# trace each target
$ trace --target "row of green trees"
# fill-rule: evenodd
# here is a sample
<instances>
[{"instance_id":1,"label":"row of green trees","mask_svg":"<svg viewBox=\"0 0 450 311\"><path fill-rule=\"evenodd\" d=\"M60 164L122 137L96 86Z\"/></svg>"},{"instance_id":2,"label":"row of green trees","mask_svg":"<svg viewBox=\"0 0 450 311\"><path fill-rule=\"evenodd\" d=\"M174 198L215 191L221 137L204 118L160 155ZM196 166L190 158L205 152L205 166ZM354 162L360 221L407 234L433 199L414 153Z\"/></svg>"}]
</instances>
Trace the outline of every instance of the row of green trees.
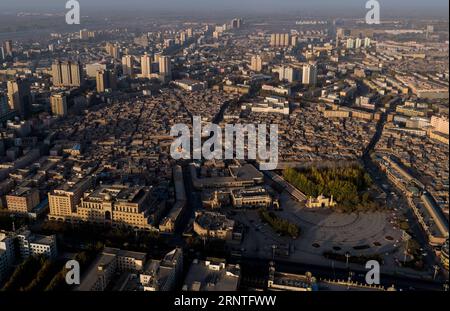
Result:
<instances>
[{"instance_id":1,"label":"row of green trees","mask_svg":"<svg viewBox=\"0 0 450 311\"><path fill-rule=\"evenodd\" d=\"M333 196L334 200L338 203L338 208L346 212L365 211L379 208L372 198L368 190L373 183L369 175L359 166L353 166L351 167L320 169L313 167L309 169L298 171L292 168L288 168L283 171L283 177L289 182L308 196L316 197L322 194L328 197Z\"/></svg>"},{"instance_id":2,"label":"row of green trees","mask_svg":"<svg viewBox=\"0 0 450 311\"><path fill-rule=\"evenodd\" d=\"M70 290L65 280L68 270L66 269L64 260L54 260L48 259L43 256L31 256L18 266L2 289L2 291L59 291ZM83 251L77 254L74 259L79 262L81 271L85 271L95 258L98 252L97 246L87 251Z\"/></svg>"},{"instance_id":3,"label":"row of green trees","mask_svg":"<svg viewBox=\"0 0 450 311\"><path fill-rule=\"evenodd\" d=\"M2 288L3 291L23 291L32 283L35 276L42 267L43 267L47 260L42 256L32 256L28 258L16 268L12 275Z\"/></svg>"},{"instance_id":4,"label":"row of green trees","mask_svg":"<svg viewBox=\"0 0 450 311\"><path fill-rule=\"evenodd\" d=\"M106 246L115 247L120 247L127 243L129 249L136 251L147 251L148 245L165 245L166 240L161 237L158 232L137 232L134 230L125 226L116 227L112 228L107 226L89 224L85 223L81 224L70 224L53 221L46 221L41 228L41 233L46 235L57 234L63 236L66 241L74 241L86 244L92 244L101 243Z\"/></svg>"},{"instance_id":5,"label":"row of green trees","mask_svg":"<svg viewBox=\"0 0 450 311\"><path fill-rule=\"evenodd\" d=\"M53 277L44 290L47 291L66 291L70 289L65 280L66 276L68 272L67 268L64 265L57 274ZM75 256L74 260L78 261L80 265L81 272L85 271L89 266L95 258L97 256L98 252L102 246L96 246L95 248L87 251L83 251L79 253Z\"/></svg>"},{"instance_id":6,"label":"row of green trees","mask_svg":"<svg viewBox=\"0 0 450 311\"><path fill-rule=\"evenodd\" d=\"M258 212L262 220L267 223L271 226L273 230L280 234L289 236L295 239L299 237L300 233L300 228L296 224L292 223L285 219L278 217L274 212L270 212L266 210L262 209Z\"/></svg>"},{"instance_id":7,"label":"row of green trees","mask_svg":"<svg viewBox=\"0 0 450 311\"><path fill-rule=\"evenodd\" d=\"M57 261L51 260L46 260L41 268L28 286L24 287L23 291L43 291L49 283L54 275L58 272L62 264L62 263Z\"/></svg>"}]
</instances>

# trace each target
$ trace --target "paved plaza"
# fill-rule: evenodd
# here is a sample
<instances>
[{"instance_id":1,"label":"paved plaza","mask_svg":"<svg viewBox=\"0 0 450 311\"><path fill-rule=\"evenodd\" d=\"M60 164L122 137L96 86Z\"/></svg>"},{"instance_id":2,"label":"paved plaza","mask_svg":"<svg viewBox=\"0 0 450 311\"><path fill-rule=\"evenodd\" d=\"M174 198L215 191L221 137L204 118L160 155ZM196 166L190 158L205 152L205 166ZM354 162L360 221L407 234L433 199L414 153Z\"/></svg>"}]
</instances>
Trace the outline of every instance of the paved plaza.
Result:
<instances>
[{"instance_id":1,"label":"paved plaza","mask_svg":"<svg viewBox=\"0 0 450 311\"><path fill-rule=\"evenodd\" d=\"M324 209L311 210L306 208L304 204L294 201L287 193L283 193L279 199L283 210L275 213L280 217L284 218L296 223L301 229L301 236L296 240L281 236L273 231L270 226L261 222L257 211L238 212L235 218L250 227L242 245L244 256L264 258L273 258L273 245L285 247L290 250L290 256L277 258L287 261L328 266L332 263L324 257L323 252L332 251L343 254L347 252L354 256L363 255L367 256L374 255L382 256L385 266L391 270L396 270L395 259L402 259L404 244L402 240L402 231L390 222L390 212L381 212L354 214L343 214ZM336 266L345 266L345 263L336 262Z\"/></svg>"}]
</instances>

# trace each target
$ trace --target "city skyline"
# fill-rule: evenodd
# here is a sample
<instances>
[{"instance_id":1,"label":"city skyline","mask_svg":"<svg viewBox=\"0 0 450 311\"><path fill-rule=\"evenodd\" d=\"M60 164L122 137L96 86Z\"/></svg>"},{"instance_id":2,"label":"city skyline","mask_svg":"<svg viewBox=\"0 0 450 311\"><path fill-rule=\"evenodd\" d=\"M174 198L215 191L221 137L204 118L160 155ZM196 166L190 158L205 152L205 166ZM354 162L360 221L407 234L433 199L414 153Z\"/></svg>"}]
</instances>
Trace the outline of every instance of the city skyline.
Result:
<instances>
[{"instance_id":1,"label":"city skyline","mask_svg":"<svg viewBox=\"0 0 450 311\"><path fill-rule=\"evenodd\" d=\"M343 303L356 299L358 292L449 291L449 85L449 22L444 1L391 1L381 1L381 17L367 15L366 1L244 1L103 1L81 1L81 24L66 14L65 1L17 1L1 9L0 24L0 306L5 295L12 292L54 293L84 291L147 292L144 297L175 307L193 306L208 310L220 302L213 292L228 291L227 306L280 306L281 290L298 302L313 297L307 293L298 297L297 292L354 292ZM163 292L180 292L167 300ZM211 292L200 299L196 292Z\"/></svg>"},{"instance_id":2,"label":"city skyline","mask_svg":"<svg viewBox=\"0 0 450 311\"><path fill-rule=\"evenodd\" d=\"M239 12L252 15L273 13L278 14L282 13L297 14L311 14L329 16L331 12L335 15L340 14L352 16L366 11L365 5L367 1L355 0L342 0L338 2L330 0L321 0L317 1L307 0L300 1L294 0L248 0L240 1L234 0L222 1L196 0L190 1L187 7L185 1L177 0L154 0L150 2L143 0L130 0L125 4L118 0L103 0L91 1L79 0L80 5L84 14L114 11L149 11L184 14L205 13L218 15L235 13ZM392 0L390 1L380 1L381 12L390 17L397 15L401 17L407 15L428 14L442 16L448 16L448 1L442 0L433 0L425 2L418 0L407 1L403 0ZM48 10L60 12L64 7L66 1L57 2L49 0L18 0L16 1L2 4L2 8L6 11L43 11Z\"/></svg>"}]
</instances>

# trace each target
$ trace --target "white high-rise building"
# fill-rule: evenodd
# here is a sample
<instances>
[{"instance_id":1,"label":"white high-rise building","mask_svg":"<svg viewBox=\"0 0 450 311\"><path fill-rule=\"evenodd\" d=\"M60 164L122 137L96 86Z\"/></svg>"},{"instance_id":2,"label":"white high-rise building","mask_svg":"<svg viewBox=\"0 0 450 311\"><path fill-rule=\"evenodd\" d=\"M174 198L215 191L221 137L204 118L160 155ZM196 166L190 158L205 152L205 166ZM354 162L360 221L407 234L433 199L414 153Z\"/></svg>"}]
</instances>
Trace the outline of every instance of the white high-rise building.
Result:
<instances>
[{"instance_id":1,"label":"white high-rise building","mask_svg":"<svg viewBox=\"0 0 450 311\"><path fill-rule=\"evenodd\" d=\"M313 64L309 64L304 66L303 65L303 70L302 83L306 85L316 85L317 81L317 66Z\"/></svg>"},{"instance_id":2,"label":"white high-rise building","mask_svg":"<svg viewBox=\"0 0 450 311\"><path fill-rule=\"evenodd\" d=\"M251 70L258 72L260 72L262 69L262 59L260 55L253 55L251 59Z\"/></svg>"},{"instance_id":3,"label":"white high-rise building","mask_svg":"<svg viewBox=\"0 0 450 311\"><path fill-rule=\"evenodd\" d=\"M97 72L96 82L97 92L102 93L108 91L113 91L116 89L117 85L116 75L114 71L112 70L102 70Z\"/></svg>"},{"instance_id":4,"label":"white high-rise building","mask_svg":"<svg viewBox=\"0 0 450 311\"><path fill-rule=\"evenodd\" d=\"M356 38L355 41L355 47L356 49L360 49L362 46L362 39L360 38Z\"/></svg>"},{"instance_id":5,"label":"white high-rise building","mask_svg":"<svg viewBox=\"0 0 450 311\"><path fill-rule=\"evenodd\" d=\"M62 93L57 93L59 94L55 94L51 95L50 100L51 106L51 110L54 116L55 115L62 116L66 116L68 112L67 103L67 97Z\"/></svg>"},{"instance_id":6,"label":"white high-rise building","mask_svg":"<svg viewBox=\"0 0 450 311\"><path fill-rule=\"evenodd\" d=\"M120 59L120 51L119 46L115 45L117 44L107 43L105 47L105 49L109 56L110 56L115 59Z\"/></svg>"},{"instance_id":7,"label":"white high-rise building","mask_svg":"<svg viewBox=\"0 0 450 311\"><path fill-rule=\"evenodd\" d=\"M182 31L180 34L180 43L183 44L185 43L187 39L187 35L186 32Z\"/></svg>"},{"instance_id":8,"label":"white high-rise building","mask_svg":"<svg viewBox=\"0 0 450 311\"><path fill-rule=\"evenodd\" d=\"M0 46L0 60L4 60L6 58L6 54L3 46Z\"/></svg>"},{"instance_id":9,"label":"white high-rise building","mask_svg":"<svg viewBox=\"0 0 450 311\"><path fill-rule=\"evenodd\" d=\"M291 46L296 47L298 44L299 38L296 34L295 36L292 36L291 39Z\"/></svg>"},{"instance_id":10,"label":"white high-rise building","mask_svg":"<svg viewBox=\"0 0 450 311\"><path fill-rule=\"evenodd\" d=\"M169 56L160 56L159 61L159 69L160 79L164 81L165 82L170 81L172 76L171 67L171 60Z\"/></svg>"},{"instance_id":11,"label":"white high-rise building","mask_svg":"<svg viewBox=\"0 0 450 311\"><path fill-rule=\"evenodd\" d=\"M83 82L82 71L82 65L78 62L72 62L68 61L68 62L55 61L52 65L52 69L53 85L57 87L80 87Z\"/></svg>"},{"instance_id":12,"label":"white high-rise building","mask_svg":"<svg viewBox=\"0 0 450 311\"><path fill-rule=\"evenodd\" d=\"M349 38L347 39L346 48L349 49L353 49L355 45L355 40L353 38Z\"/></svg>"},{"instance_id":13,"label":"white high-rise building","mask_svg":"<svg viewBox=\"0 0 450 311\"><path fill-rule=\"evenodd\" d=\"M24 117L29 116L31 111L32 99L30 91L30 83L24 79L16 78L7 82L8 99L10 110L16 110L20 115Z\"/></svg>"},{"instance_id":14,"label":"white high-rise building","mask_svg":"<svg viewBox=\"0 0 450 311\"><path fill-rule=\"evenodd\" d=\"M80 40L85 40L89 39L89 31L86 29L82 29L81 31L80 29L79 36Z\"/></svg>"},{"instance_id":15,"label":"white high-rise building","mask_svg":"<svg viewBox=\"0 0 450 311\"><path fill-rule=\"evenodd\" d=\"M371 46L371 39L368 37L366 37L364 41L364 47L367 48Z\"/></svg>"},{"instance_id":16,"label":"white high-rise building","mask_svg":"<svg viewBox=\"0 0 450 311\"><path fill-rule=\"evenodd\" d=\"M273 72L278 73L280 82L281 81L286 81L290 83L297 81L300 79L300 74L299 69L288 66L280 66L278 67L273 69Z\"/></svg>"},{"instance_id":17,"label":"white high-rise building","mask_svg":"<svg viewBox=\"0 0 450 311\"><path fill-rule=\"evenodd\" d=\"M273 47L288 47L291 43L290 34L288 33L282 34L284 33L275 33L277 34L272 34L270 40L270 45Z\"/></svg>"},{"instance_id":18,"label":"white high-rise building","mask_svg":"<svg viewBox=\"0 0 450 311\"><path fill-rule=\"evenodd\" d=\"M151 65L152 63L150 55L146 54L141 57L141 74L143 78L150 78L151 76Z\"/></svg>"},{"instance_id":19,"label":"white high-rise building","mask_svg":"<svg viewBox=\"0 0 450 311\"><path fill-rule=\"evenodd\" d=\"M133 77L133 71L134 67L133 62L133 56L129 55L126 55L122 57L122 63L123 75Z\"/></svg>"}]
</instances>

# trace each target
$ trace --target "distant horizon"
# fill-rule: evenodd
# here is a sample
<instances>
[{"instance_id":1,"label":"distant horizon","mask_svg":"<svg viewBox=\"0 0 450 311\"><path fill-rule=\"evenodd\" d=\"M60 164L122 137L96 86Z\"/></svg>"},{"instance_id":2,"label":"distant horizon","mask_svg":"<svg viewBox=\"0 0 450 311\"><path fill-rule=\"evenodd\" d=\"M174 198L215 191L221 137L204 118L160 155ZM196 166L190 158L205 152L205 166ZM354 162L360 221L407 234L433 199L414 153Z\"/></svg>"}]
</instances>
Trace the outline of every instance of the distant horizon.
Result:
<instances>
[{"instance_id":1,"label":"distant horizon","mask_svg":"<svg viewBox=\"0 0 450 311\"><path fill-rule=\"evenodd\" d=\"M189 1L177 0L128 0L124 3L120 0L78 0L83 14L92 14L118 12L140 12L144 14L158 13L192 15L229 15L234 13L243 15L268 14L281 15L279 14L304 16L306 15L338 17L343 16L356 16L364 15L367 10L365 6L367 0L277 0L230 0L226 1L208 0L193 0ZM448 17L449 0L379 0L381 8L381 14L387 17ZM12 2L0 4L0 8L3 13L34 12L65 12L66 0L16 0Z\"/></svg>"}]
</instances>

